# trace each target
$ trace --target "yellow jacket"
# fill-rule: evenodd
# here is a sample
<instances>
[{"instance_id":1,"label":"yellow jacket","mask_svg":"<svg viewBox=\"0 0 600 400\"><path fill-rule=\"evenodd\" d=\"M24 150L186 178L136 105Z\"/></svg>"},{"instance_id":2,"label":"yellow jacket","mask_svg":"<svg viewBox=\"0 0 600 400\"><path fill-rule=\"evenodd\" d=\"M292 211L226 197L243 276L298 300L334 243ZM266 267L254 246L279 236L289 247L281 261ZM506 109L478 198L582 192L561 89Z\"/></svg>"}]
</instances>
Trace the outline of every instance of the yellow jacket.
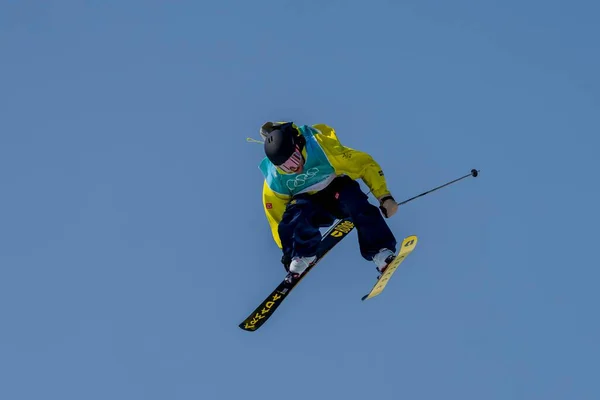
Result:
<instances>
[{"instance_id":1,"label":"yellow jacket","mask_svg":"<svg viewBox=\"0 0 600 400\"><path fill-rule=\"evenodd\" d=\"M346 175L355 180L362 179L369 188L375 197L379 199L390 194L382 169L378 163L368 154L342 145L338 139L333 128L324 124L317 124L311 126L319 132L313 136L335 170L335 176ZM265 178L262 196L264 210L272 232L273 238L280 249L282 247L278 232L278 226L288 203L293 197L282 193L275 192L269 185ZM284 174L281 170L277 169L277 173Z\"/></svg>"}]
</instances>

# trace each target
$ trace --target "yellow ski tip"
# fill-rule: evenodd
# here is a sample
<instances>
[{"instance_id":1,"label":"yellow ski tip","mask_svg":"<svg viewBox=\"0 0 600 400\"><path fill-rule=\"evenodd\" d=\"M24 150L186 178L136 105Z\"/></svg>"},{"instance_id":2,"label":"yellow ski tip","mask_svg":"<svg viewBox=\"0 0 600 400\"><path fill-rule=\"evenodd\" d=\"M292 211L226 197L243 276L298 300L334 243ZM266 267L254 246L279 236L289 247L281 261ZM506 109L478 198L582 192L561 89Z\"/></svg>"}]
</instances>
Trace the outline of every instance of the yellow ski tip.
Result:
<instances>
[{"instance_id":1,"label":"yellow ski tip","mask_svg":"<svg viewBox=\"0 0 600 400\"><path fill-rule=\"evenodd\" d=\"M417 244L419 238L415 235L412 235L405 238L402 242L398 253L396 257L388 267L369 293L362 297L362 301L372 298L382 293L395 271L409 254L413 251Z\"/></svg>"}]
</instances>

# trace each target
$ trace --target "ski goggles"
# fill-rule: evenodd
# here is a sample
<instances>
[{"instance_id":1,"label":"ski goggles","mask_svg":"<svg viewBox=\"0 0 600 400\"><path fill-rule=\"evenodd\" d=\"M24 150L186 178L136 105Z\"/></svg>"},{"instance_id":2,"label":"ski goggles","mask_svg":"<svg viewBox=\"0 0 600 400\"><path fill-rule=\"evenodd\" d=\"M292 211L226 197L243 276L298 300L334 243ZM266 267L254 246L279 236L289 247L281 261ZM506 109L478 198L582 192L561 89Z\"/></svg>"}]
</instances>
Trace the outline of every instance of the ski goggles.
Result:
<instances>
[{"instance_id":1,"label":"ski goggles","mask_svg":"<svg viewBox=\"0 0 600 400\"><path fill-rule=\"evenodd\" d=\"M289 173L293 173L299 170L303 163L303 158L302 153L298 145L296 145L295 149L291 156L282 164L278 165L284 172Z\"/></svg>"}]
</instances>

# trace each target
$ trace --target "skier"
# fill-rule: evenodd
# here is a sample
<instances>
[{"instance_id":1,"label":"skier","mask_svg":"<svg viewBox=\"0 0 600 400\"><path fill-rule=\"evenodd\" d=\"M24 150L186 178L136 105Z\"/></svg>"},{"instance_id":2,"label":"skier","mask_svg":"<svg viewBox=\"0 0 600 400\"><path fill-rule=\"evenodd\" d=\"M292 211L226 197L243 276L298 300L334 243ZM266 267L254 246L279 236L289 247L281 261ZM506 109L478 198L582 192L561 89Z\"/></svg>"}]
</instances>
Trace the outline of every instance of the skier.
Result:
<instances>
[{"instance_id":1,"label":"skier","mask_svg":"<svg viewBox=\"0 0 600 400\"><path fill-rule=\"evenodd\" d=\"M338 139L333 128L324 124L298 126L292 122L267 122L260 129L266 155L259 167L265 178L263 186L263 206L274 240L283 253L281 261L288 273L286 280L296 279L317 259L316 254L321 238L319 228L331 226L336 218L350 217L357 230L360 251L363 258L374 262L378 272L382 273L395 256L397 242L380 211L388 218L397 213L398 205L389 190L381 167L369 154L343 146ZM379 208L369 202L367 195L360 188L357 179L362 179L380 203Z\"/></svg>"}]
</instances>

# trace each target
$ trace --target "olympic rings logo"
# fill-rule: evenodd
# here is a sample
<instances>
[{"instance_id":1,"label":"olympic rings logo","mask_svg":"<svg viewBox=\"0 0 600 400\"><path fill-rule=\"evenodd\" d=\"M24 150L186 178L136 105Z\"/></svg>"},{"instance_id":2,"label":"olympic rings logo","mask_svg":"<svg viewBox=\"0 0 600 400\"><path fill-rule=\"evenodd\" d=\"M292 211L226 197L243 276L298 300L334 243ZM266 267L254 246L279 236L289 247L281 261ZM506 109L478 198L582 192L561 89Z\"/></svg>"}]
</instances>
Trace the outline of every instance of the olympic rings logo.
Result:
<instances>
[{"instance_id":1,"label":"olympic rings logo","mask_svg":"<svg viewBox=\"0 0 600 400\"><path fill-rule=\"evenodd\" d=\"M293 190L293 189L301 187L305 185L307 180L311 179L319 173L319 169L315 167L316 168L311 168L306 171L306 173L299 174L293 179L287 180L286 185L289 190Z\"/></svg>"}]
</instances>

